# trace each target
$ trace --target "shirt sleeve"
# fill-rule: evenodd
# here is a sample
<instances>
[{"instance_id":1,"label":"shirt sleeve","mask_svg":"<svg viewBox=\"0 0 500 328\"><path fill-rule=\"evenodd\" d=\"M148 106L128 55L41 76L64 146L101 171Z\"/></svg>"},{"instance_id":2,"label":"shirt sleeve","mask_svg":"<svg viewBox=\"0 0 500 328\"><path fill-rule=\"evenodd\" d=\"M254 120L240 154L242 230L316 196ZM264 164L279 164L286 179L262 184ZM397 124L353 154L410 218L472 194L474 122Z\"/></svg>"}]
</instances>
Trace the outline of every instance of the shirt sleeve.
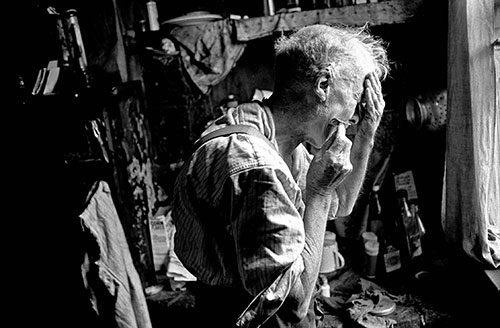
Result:
<instances>
[{"instance_id":1,"label":"shirt sleeve","mask_svg":"<svg viewBox=\"0 0 500 328\"><path fill-rule=\"evenodd\" d=\"M304 206L300 190L294 181L290 180L290 176L274 168L267 167L250 170L233 176L232 181L235 200L232 204L232 223L233 235L237 253L239 270L244 288L255 297L241 316L238 322L239 327L249 327L265 321L268 317L276 312L283 303L293 285L304 269L303 261L301 256L305 243L305 235L302 216Z\"/></svg>"},{"instance_id":2,"label":"shirt sleeve","mask_svg":"<svg viewBox=\"0 0 500 328\"><path fill-rule=\"evenodd\" d=\"M286 297L289 293L292 286L299 277L304 268L303 261L295 261L291 266L280 274L269 287L262 290L250 303L247 307L237 319L236 326L240 328L258 328L267 321L270 317L276 313L283 304Z\"/></svg>"},{"instance_id":3,"label":"shirt sleeve","mask_svg":"<svg viewBox=\"0 0 500 328\"><path fill-rule=\"evenodd\" d=\"M302 261L301 254L305 245L305 235L302 216L304 206L300 190L295 182L290 180L290 176L277 169L269 167L254 169L232 176L233 191L234 197L232 204L231 217L233 221L231 225L237 254L238 267L244 288L252 295L256 295L266 288L270 286L281 273L292 266L295 261Z\"/></svg>"}]
</instances>

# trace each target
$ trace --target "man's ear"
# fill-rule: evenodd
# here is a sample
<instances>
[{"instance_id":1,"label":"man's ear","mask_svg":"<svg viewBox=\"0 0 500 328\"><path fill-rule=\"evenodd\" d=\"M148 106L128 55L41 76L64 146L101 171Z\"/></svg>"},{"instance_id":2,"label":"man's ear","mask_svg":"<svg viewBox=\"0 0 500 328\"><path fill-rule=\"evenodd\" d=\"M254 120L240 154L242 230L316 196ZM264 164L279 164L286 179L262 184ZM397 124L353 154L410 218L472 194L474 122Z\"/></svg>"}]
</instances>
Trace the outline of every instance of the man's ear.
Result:
<instances>
[{"instance_id":1,"label":"man's ear","mask_svg":"<svg viewBox=\"0 0 500 328\"><path fill-rule=\"evenodd\" d=\"M323 73L318 76L315 81L314 90L315 94L316 94L322 102L326 101L328 94L330 91L329 74L327 73Z\"/></svg>"}]
</instances>

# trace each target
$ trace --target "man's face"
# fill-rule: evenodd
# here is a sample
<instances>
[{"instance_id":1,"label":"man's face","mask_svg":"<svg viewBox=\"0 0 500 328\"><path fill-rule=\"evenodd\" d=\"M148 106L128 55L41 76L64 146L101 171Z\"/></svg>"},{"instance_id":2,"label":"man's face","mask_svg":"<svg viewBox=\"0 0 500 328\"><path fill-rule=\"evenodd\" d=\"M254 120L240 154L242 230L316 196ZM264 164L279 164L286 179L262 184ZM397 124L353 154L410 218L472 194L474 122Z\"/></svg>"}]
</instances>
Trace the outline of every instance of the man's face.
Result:
<instances>
[{"instance_id":1,"label":"man's face","mask_svg":"<svg viewBox=\"0 0 500 328\"><path fill-rule=\"evenodd\" d=\"M307 141L315 148L319 149L323 144L331 133L336 129L340 121L347 125L356 124L359 118L358 105L362 100L364 85L365 74L351 81L343 80L336 80L330 84L331 91L328 96L323 109L319 111L319 115L311 121L309 137Z\"/></svg>"}]
</instances>

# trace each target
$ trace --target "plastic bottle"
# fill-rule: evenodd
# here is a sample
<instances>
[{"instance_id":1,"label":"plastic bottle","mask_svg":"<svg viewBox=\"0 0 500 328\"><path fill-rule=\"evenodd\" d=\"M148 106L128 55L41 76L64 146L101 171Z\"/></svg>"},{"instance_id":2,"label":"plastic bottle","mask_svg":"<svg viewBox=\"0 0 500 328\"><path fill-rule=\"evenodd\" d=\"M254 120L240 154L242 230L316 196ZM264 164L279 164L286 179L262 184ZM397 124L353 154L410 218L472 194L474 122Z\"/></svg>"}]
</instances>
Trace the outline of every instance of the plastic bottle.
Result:
<instances>
[{"instance_id":1,"label":"plastic bottle","mask_svg":"<svg viewBox=\"0 0 500 328\"><path fill-rule=\"evenodd\" d=\"M402 189L397 191L398 204L400 212L399 222L401 234L403 237L405 246L404 249L404 262L411 263L414 258L422 254L421 241L421 235L423 234L421 230L421 222L417 212L418 207L414 204L410 204L408 200L408 194L406 190Z\"/></svg>"}]
</instances>

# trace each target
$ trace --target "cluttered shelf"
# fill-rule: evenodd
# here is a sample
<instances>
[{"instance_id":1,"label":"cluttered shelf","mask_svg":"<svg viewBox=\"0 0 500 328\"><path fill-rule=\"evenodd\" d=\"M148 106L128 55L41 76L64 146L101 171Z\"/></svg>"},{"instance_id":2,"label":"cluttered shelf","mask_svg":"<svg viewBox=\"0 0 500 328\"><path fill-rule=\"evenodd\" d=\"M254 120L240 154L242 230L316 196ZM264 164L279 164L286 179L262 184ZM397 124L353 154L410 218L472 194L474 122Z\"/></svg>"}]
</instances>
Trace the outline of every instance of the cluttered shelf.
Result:
<instances>
[{"instance_id":1,"label":"cluttered shelf","mask_svg":"<svg viewBox=\"0 0 500 328\"><path fill-rule=\"evenodd\" d=\"M415 16L423 0L412 1L404 0L393 0L322 9L285 12L268 16L255 17L244 19L234 21L237 41L243 42L271 35L276 32L282 32L289 31L304 26L321 23L340 24L351 26L362 26L366 24L373 26L379 25L404 23Z\"/></svg>"},{"instance_id":2,"label":"cluttered shelf","mask_svg":"<svg viewBox=\"0 0 500 328\"><path fill-rule=\"evenodd\" d=\"M250 41L271 36L275 33L280 33L293 30L304 26L321 23L330 24L341 24L351 26L373 26L408 23L414 18L418 16L424 0L390 0L377 2L311 10L284 10L271 15L239 19L227 18L204 11L197 11L162 22L160 33L163 37L161 45L157 41L158 57L170 57L174 55L180 57L188 75L203 94L207 94L212 87L223 80L235 65Z\"/></svg>"}]
</instances>

